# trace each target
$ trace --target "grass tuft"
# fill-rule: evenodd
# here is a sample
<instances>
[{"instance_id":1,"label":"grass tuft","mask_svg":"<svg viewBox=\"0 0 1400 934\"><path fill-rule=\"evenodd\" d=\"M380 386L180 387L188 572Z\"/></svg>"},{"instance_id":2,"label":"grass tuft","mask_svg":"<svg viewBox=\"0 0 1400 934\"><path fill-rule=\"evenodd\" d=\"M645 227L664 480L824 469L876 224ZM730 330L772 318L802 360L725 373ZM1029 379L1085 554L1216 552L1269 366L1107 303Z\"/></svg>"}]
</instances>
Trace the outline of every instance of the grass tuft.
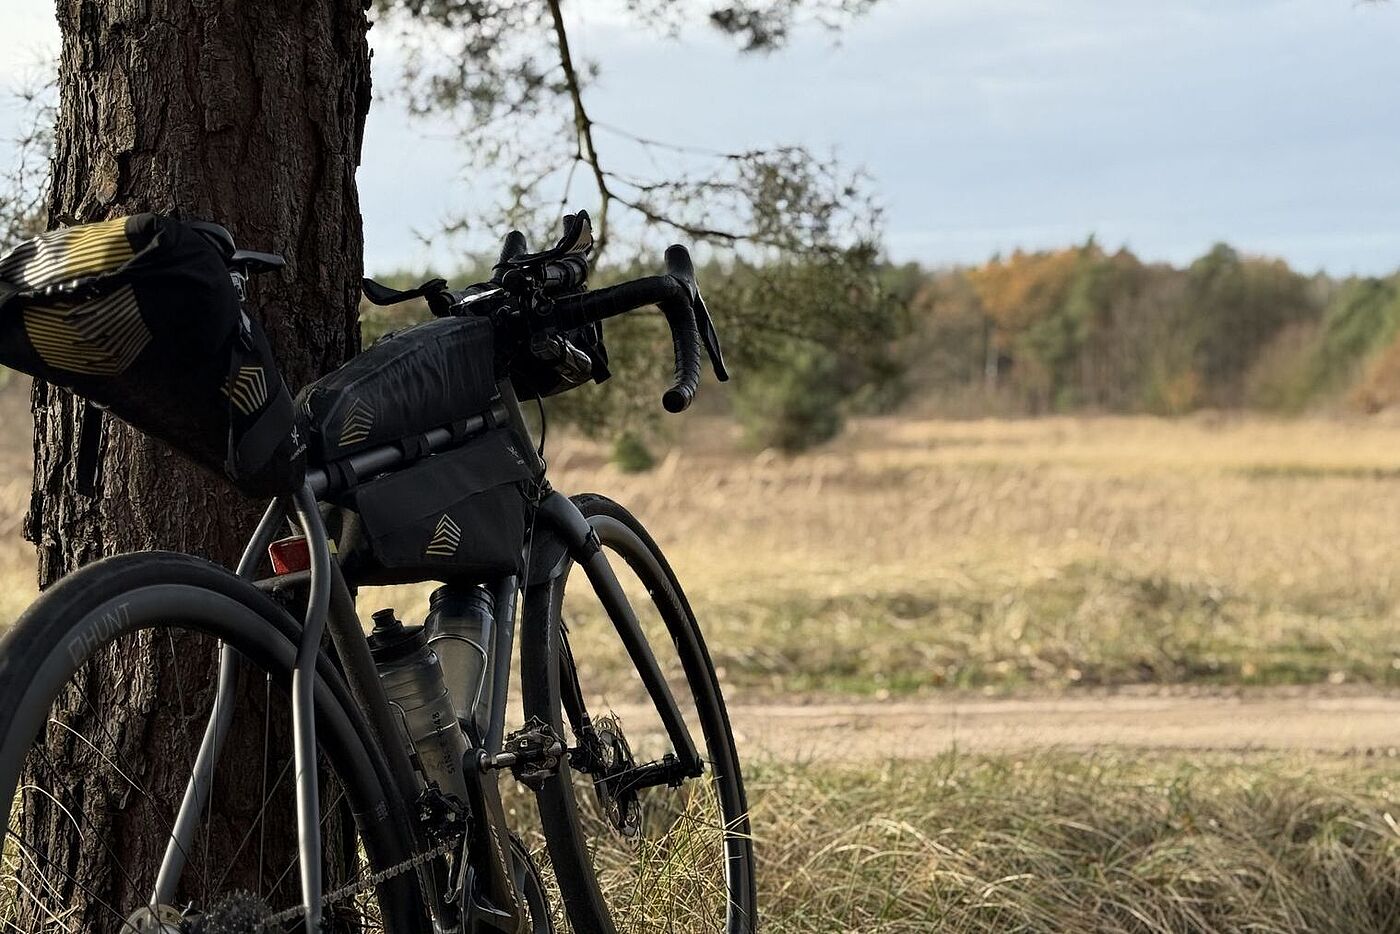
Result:
<instances>
[{"instance_id":1,"label":"grass tuft","mask_svg":"<svg viewBox=\"0 0 1400 934\"><path fill-rule=\"evenodd\" d=\"M1201 760L1115 756L966 757L953 753L928 763L831 770L815 765L751 769L766 930L786 932L1003 932L1010 931L1183 932L1189 931L1330 932L1354 934L1395 930L1394 905L1400 896L1400 837L1393 817L1400 778L1391 762L1212 756Z\"/></svg>"}]
</instances>

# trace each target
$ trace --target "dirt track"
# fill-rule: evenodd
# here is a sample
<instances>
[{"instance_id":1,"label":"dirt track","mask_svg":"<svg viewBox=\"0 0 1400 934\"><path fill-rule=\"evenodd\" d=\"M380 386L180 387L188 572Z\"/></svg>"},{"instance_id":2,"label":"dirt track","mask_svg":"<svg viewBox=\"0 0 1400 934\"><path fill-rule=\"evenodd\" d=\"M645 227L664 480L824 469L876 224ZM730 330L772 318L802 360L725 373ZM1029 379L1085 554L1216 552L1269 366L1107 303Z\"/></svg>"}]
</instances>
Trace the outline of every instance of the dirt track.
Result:
<instances>
[{"instance_id":1,"label":"dirt track","mask_svg":"<svg viewBox=\"0 0 1400 934\"><path fill-rule=\"evenodd\" d=\"M742 747L755 754L794 760L926 758L954 748L976 751L1009 751L1039 748L1084 749L1109 746L1152 749L1269 750L1306 750L1339 753L1394 754L1400 747L1400 696L1270 692L1220 696L1144 696L1122 695L1045 699L984 700L976 699L877 703L735 704L730 713Z\"/></svg>"}]
</instances>

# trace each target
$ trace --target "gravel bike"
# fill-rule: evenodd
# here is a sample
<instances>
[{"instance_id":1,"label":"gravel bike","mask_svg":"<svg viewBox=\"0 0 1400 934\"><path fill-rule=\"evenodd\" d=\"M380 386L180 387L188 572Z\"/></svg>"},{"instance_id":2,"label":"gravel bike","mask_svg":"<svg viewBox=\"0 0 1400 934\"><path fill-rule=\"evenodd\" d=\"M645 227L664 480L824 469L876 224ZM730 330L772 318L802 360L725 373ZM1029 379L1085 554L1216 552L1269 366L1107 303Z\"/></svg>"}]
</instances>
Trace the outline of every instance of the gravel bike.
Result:
<instances>
[{"instance_id":1,"label":"gravel bike","mask_svg":"<svg viewBox=\"0 0 1400 934\"><path fill-rule=\"evenodd\" d=\"M258 440L281 384L272 368L237 357L221 390L231 419L242 419L274 474L297 482L276 491L235 572L187 555L151 552L113 557L82 568L45 591L0 640L0 796L7 808L0 923L4 930L145 932L284 931L483 932L754 931L757 918L753 850L738 754L715 669L683 588L656 542L624 507L600 495L566 496L552 489L520 403L608 376L600 321L656 304L673 331L676 375L662 402L672 413L687 409L700 383L702 348L726 379L719 342L684 248L668 249L665 274L588 292L589 219L580 211L553 248L532 254L512 231L490 281L454 291L439 279L402 293L365 280L366 297L383 305L422 296L436 317L387 337L298 395L290 427ZM142 360L163 337L155 313L120 300L125 288L142 301L159 292L129 270L155 270L154 242L195 263L213 249L240 301L248 278L280 268L280 256L239 250L222 227L154 220L47 240L0 268L0 295L28 296L23 317L37 372L100 393L120 365ZM440 582L424 625L407 625L385 608L367 636L355 603L363 585ZM507 705L516 644L523 719L507 732ZM243 314L232 345L253 354L264 340ZM73 276L104 258L127 279ZM190 738L172 749L152 748L145 729ZM229 443L229 464L247 464L246 446ZM60 324L77 336L62 344L47 339Z\"/></svg>"}]
</instances>

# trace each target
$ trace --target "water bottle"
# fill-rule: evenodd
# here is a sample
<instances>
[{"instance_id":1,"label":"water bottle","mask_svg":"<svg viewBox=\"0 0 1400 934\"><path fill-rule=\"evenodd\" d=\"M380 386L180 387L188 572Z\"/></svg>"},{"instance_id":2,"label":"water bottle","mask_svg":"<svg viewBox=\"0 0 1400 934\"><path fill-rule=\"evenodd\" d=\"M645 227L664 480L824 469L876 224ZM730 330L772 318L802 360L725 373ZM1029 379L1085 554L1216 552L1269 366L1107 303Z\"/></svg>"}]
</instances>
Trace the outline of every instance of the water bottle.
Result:
<instances>
[{"instance_id":1,"label":"water bottle","mask_svg":"<svg viewBox=\"0 0 1400 934\"><path fill-rule=\"evenodd\" d=\"M444 677L458 717L465 723L482 723L482 704L488 657L488 650L494 618L494 600L490 592L481 585L467 587L448 585L435 590L430 597L430 608L425 624L428 635L428 644L439 657Z\"/></svg>"},{"instance_id":2,"label":"water bottle","mask_svg":"<svg viewBox=\"0 0 1400 934\"><path fill-rule=\"evenodd\" d=\"M467 789L461 763L467 750L467 743L445 684L438 657L428 645L424 626L404 626L391 608L373 614L374 628L369 638L371 652L388 700L403 728L410 752L414 753L425 781L434 782L442 792L467 801Z\"/></svg>"}]
</instances>

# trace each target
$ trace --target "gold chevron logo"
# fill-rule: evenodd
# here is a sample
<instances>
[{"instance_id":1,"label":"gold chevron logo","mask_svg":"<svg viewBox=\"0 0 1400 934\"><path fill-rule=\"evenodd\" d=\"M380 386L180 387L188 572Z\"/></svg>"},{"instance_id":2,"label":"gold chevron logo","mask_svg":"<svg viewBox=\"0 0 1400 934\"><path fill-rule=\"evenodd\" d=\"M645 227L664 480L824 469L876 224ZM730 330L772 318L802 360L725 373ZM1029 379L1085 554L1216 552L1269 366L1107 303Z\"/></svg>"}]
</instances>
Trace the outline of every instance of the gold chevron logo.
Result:
<instances>
[{"instance_id":1,"label":"gold chevron logo","mask_svg":"<svg viewBox=\"0 0 1400 934\"><path fill-rule=\"evenodd\" d=\"M25 331L36 353L49 366L75 373L98 376L115 376L127 370L153 338L140 314L137 298L128 284L100 298L75 304L45 306L32 304L23 310L23 319Z\"/></svg>"},{"instance_id":2,"label":"gold chevron logo","mask_svg":"<svg viewBox=\"0 0 1400 934\"><path fill-rule=\"evenodd\" d=\"M340 441L340 446L347 446L365 441L369 436L374 424L374 413L372 408L361 399L356 399L347 413L342 426Z\"/></svg>"},{"instance_id":3,"label":"gold chevron logo","mask_svg":"<svg viewBox=\"0 0 1400 934\"><path fill-rule=\"evenodd\" d=\"M444 514L437 523L433 537L426 550L425 555L440 557L452 557L456 555L461 543L462 533L461 528L448 514Z\"/></svg>"},{"instance_id":4,"label":"gold chevron logo","mask_svg":"<svg viewBox=\"0 0 1400 934\"><path fill-rule=\"evenodd\" d=\"M267 383L265 371L261 366L242 366L224 390L237 409L247 417L260 409L267 401Z\"/></svg>"},{"instance_id":5,"label":"gold chevron logo","mask_svg":"<svg viewBox=\"0 0 1400 934\"><path fill-rule=\"evenodd\" d=\"M0 278L27 290L40 291L61 283L119 268L134 256L134 251L126 236L126 218L116 218L108 221L81 225L47 232L18 245L10 252L0 257Z\"/></svg>"}]
</instances>

